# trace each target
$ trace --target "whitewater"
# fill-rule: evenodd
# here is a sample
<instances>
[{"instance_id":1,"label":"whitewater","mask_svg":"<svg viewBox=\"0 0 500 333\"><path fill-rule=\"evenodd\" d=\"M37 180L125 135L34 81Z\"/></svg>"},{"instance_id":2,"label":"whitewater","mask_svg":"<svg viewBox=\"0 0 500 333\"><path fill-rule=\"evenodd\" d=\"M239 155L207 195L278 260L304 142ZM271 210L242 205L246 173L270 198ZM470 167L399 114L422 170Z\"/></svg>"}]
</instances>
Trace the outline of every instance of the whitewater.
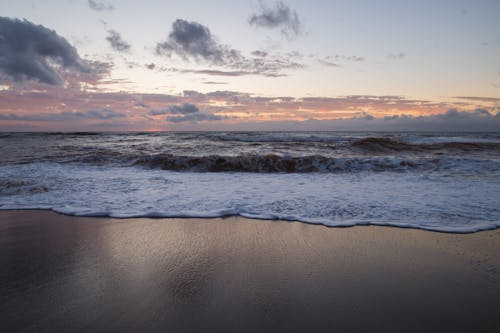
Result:
<instances>
[{"instance_id":1,"label":"whitewater","mask_svg":"<svg viewBox=\"0 0 500 333\"><path fill-rule=\"evenodd\" d=\"M383 225L445 232L468 233L500 227L500 133L384 133L340 132L212 132L170 133L0 133L0 209L47 209L74 216L145 217L215 217L235 215L261 219L279 219L332 226Z\"/></svg>"}]
</instances>

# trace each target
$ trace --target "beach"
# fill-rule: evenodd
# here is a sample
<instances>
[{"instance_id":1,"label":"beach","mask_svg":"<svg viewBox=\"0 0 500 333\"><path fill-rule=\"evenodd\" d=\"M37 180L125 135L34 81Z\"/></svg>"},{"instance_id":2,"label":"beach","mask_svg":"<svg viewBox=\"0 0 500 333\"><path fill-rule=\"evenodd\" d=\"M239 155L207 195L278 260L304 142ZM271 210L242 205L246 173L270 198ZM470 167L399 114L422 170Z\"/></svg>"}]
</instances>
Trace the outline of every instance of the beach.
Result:
<instances>
[{"instance_id":1,"label":"beach","mask_svg":"<svg viewBox=\"0 0 500 333\"><path fill-rule=\"evenodd\" d=\"M255 220L238 217L206 219L158 219L142 218L116 219L105 217L73 217L42 210L9 210L0 212L0 299L0 331L153 331L186 332L226 331L239 332L356 332L369 331L392 332L498 332L500 325L498 310L500 303L500 229L468 234L454 234L393 227L363 226L336 228L285 221Z\"/></svg>"}]
</instances>

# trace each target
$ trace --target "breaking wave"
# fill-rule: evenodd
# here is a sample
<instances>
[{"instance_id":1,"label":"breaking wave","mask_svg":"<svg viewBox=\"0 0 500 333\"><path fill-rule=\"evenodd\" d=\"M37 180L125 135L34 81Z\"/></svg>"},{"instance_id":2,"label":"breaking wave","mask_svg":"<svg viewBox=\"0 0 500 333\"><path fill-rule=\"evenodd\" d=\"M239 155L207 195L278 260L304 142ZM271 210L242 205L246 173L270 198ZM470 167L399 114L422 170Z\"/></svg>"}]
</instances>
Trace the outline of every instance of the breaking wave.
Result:
<instances>
[{"instance_id":1,"label":"breaking wave","mask_svg":"<svg viewBox=\"0 0 500 333\"><path fill-rule=\"evenodd\" d=\"M390 157L370 158L332 158L318 155L312 156L294 157L280 156L272 154L268 155L250 155L228 156L213 155L200 157L192 156L179 156L168 154L160 154L151 156L144 156L137 159L133 164L151 168L175 171L208 172L243 172L266 173L311 173L315 172L326 173L347 173L368 171L373 172L379 172L390 171L394 172L417 171L441 171L452 170L457 171L464 170L482 172L488 171L493 172L500 170L500 162L455 158L432 158L410 159Z\"/></svg>"},{"instance_id":2,"label":"breaking wave","mask_svg":"<svg viewBox=\"0 0 500 333\"><path fill-rule=\"evenodd\" d=\"M357 140L352 143L352 147L374 153L403 152L412 152L416 153L421 152L435 152L439 151L451 153L489 152L500 152L500 143L494 142L456 142L428 143L418 144L405 142L387 138L370 137Z\"/></svg>"}]
</instances>

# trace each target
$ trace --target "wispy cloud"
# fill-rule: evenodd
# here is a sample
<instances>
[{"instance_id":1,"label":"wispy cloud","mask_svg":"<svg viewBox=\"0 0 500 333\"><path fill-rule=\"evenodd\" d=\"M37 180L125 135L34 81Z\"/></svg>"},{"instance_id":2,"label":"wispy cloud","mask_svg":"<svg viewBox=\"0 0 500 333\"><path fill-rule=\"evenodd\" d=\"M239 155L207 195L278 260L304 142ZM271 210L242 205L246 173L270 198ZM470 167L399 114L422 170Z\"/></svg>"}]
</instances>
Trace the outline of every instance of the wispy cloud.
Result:
<instances>
[{"instance_id":1,"label":"wispy cloud","mask_svg":"<svg viewBox=\"0 0 500 333\"><path fill-rule=\"evenodd\" d=\"M54 63L64 69L70 69L82 72L90 72L90 67L78 54L76 49L64 38L59 35L53 30L51 30L41 25L36 25L26 20L22 20L3 17L0 17L0 29L1 33L0 42L0 71L17 81L29 79L52 85L61 84L63 81Z\"/></svg>"},{"instance_id":2,"label":"wispy cloud","mask_svg":"<svg viewBox=\"0 0 500 333\"><path fill-rule=\"evenodd\" d=\"M202 112L198 113L190 114L179 116L169 116L165 119L169 122L175 123L186 122L196 123L210 121L217 121L222 120L228 118L226 117L212 114L204 113L200 113Z\"/></svg>"},{"instance_id":3,"label":"wispy cloud","mask_svg":"<svg viewBox=\"0 0 500 333\"><path fill-rule=\"evenodd\" d=\"M114 5L111 4L104 0L88 0L87 2L89 7L94 10L97 11L111 11L115 9Z\"/></svg>"},{"instance_id":4,"label":"wispy cloud","mask_svg":"<svg viewBox=\"0 0 500 333\"><path fill-rule=\"evenodd\" d=\"M249 24L261 28L280 29L281 34L288 38L292 38L300 34L302 24L296 11L291 9L289 6L280 1L275 2L273 6L269 8L263 1L259 1L260 6L258 12L252 14L248 20Z\"/></svg>"},{"instance_id":5,"label":"wispy cloud","mask_svg":"<svg viewBox=\"0 0 500 333\"><path fill-rule=\"evenodd\" d=\"M123 39L120 33L115 30L111 29L109 30L108 31L108 35L106 38L110 45L113 49L120 52L124 52L129 51L131 47L130 44Z\"/></svg>"},{"instance_id":6,"label":"wispy cloud","mask_svg":"<svg viewBox=\"0 0 500 333\"><path fill-rule=\"evenodd\" d=\"M317 57L317 59L316 59L318 63L324 66L333 67L343 67L343 64L345 64L349 62L354 63L360 63L365 61L366 59L364 57L352 55L348 56L348 55L335 54L337 55L333 55L321 57ZM311 58L316 58L316 56L312 55Z\"/></svg>"},{"instance_id":7,"label":"wispy cloud","mask_svg":"<svg viewBox=\"0 0 500 333\"><path fill-rule=\"evenodd\" d=\"M209 81L204 81L203 84L212 85L224 85L229 83L226 82L210 81Z\"/></svg>"},{"instance_id":8,"label":"wispy cloud","mask_svg":"<svg viewBox=\"0 0 500 333\"><path fill-rule=\"evenodd\" d=\"M338 55L324 57L327 58L325 59L337 61L354 62L362 62L366 60L364 57L353 55L342 55L336 54Z\"/></svg>"},{"instance_id":9,"label":"wispy cloud","mask_svg":"<svg viewBox=\"0 0 500 333\"><path fill-rule=\"evenodd\" d=\"M107 108L90 110L85 111L71 112L45 113L32 115L0 114L0 120L27 121L39 121L43 122L50 121L60 121L83 120L92 120L90 119L105 120L119 118L124 118L125 116L123 113L117 112Z\"/></svg>"},{"instance_id":10,"label":"wispy cloud","mask_svg":"<svg viewBox=\"0 0 500 333\"><path fill-rule=\"evenodd\" d=\"M234 77L254 75L258 75L268 77L281 77L286 75L273 70L274 71L267 71L262 69L248 70L219 70L203 69L199 70L185 69L170 69L170 71L178 72L182 73L201 74L213 76Z\"/></svg>"},{"instance_id":11,"label":"wispy cloud","mask_svg":"<svg viewBox=\"0 0 500 333\"><path fill-rule=\"evenodd\" d=\"M397 53L389 53L387 57L392 60L402 60L406 58L406 54L401 52Z\"/></svg>"},{"instance_id":12,"label":"wispy cloud","mask_svg":"<svg viewBox=\"0 0 500 333\"><path fill-rule=\"evenodd\" d=\"M340 67L342 66L337 63L333 62L329 60L321 59L319 59L317 60L319 64L330 67Z\"/></svg>"}]
</instances>

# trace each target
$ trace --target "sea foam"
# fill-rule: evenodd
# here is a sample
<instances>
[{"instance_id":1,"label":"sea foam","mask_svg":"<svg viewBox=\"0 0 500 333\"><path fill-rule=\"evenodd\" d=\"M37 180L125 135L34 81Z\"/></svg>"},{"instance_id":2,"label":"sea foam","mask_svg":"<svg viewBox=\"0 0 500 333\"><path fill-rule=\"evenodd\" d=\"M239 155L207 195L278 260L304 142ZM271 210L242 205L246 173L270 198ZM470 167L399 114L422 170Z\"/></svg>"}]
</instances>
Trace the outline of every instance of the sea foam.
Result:
<instances>
[{"instance_id":1,"label":"sea foam","mask_svg":"<svg viewBox=\"0 0 500 333\"><path fill-rule=\"evenodd\" d=\"M326 173L254 173L232 172L217 173L203 172L179 172L145 168L140 166L117 167L74 164L34 163L30 164L0 166L0 184L10 184L0 187L0 209L50 209L61 213L79 216L142 217L214 217L234 215L262 219L278 219L334 226L377 225L417 228L436 231L465 233L500 227L500 178L496 175L481 174L468 176L427 172L396 173L392 172Z\"/></svg>"}]
</instances>

